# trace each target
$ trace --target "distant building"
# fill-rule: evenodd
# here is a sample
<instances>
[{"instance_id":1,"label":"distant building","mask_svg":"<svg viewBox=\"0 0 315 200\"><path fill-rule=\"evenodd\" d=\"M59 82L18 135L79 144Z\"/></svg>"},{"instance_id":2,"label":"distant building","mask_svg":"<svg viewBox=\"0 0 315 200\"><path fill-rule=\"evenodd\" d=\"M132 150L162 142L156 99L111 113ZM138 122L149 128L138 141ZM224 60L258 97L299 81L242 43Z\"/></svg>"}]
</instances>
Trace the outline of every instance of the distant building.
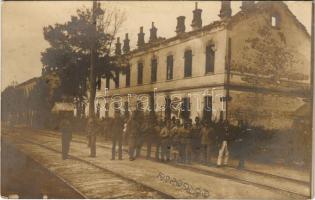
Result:
<instances>
[{"instance_id":1,"label":"distant building","mask_svg":"<svg viewBox=\"0 0 315 200\"><path fill-rule=\"evenodd\" d=\"M74 114L74 104L69 102L55 102L53 107L52 108L51 112L58 115L59 114L68 113L73 116Z\"/></svg>"},{"instance_id":2,"label":"distant building","mask_svg":"<svg viewBox=\"0 0 315 200\"><path fill-rule=\"evenodd\" d=\"M35 85L36 85L40 78L39 77L35 77L35 78L30 79L26 81L15 86L15 89L22 90L24 95L27 97L29 97L30 93L33 89Z\"/></svg>"},{"instance_id":3,"label":"distant building","mask_svg":"<svg viewBox=\"0 0 315 200\"><path fill-rule=\"evenodd\" d=\"M219 17L222 19L203 26L201 19L202 10L196 6L193 12L192 30L186 33L185 17L180 15L177 19L176 36L168 39L157 37L157 29L152 22L149 42L145 43L142 26L138 35L138 48L130 52L128 34L123 43L123 51L122 56L128 60L123 72L119 74L118 81L103 78L95 99L96 111L99 117L114 117L114 107L121 106L124 113L128 108L133 111L138 101L132 96L143 94L142 106L155 107L155 111L158 117L167 118L174 116L193 119L197 116L209 120L229 119L234 125L239 120L245 120L255 126L262 126L268 129L280 129L290 127L294 118L294 112L306 104L305 99L309 99L311 82L310 75L310 65L311 53L310 37L305 28L296 18L284 2L243 2L240 11L231 17L231 6L229 1L222 1ZM113 101L114 95L120 95L119 104L117 99ZM181 108L180 112L170 108L171 106ZM122 48L118 40L116 47Z\"/></svg>"}]
</instances>

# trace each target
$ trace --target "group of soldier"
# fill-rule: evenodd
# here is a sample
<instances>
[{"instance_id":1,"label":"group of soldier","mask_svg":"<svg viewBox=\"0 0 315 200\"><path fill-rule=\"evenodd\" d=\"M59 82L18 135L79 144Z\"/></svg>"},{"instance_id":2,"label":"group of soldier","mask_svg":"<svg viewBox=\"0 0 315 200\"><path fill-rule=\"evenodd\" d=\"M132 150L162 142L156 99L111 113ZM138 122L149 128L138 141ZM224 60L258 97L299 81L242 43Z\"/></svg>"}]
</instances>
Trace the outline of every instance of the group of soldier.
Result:
<instances>
[{"instance_id":1,"label":"group of soldier","mask_svg":"<svg viewBox=\"0 0 315 200\"><path fill-rule=\"evenodd\" d=\"M218 155L215 163L219 167L228 163L229 155L229 146L232 141L238 143L240 148L238 153L240 161L238 167L243 168L247 152L245 146L248 139L248 127L243 121L239 121L238 126L232 129L227 120L223 120L216 124L208 120L201 120L197 116L193 123L192 119L181 120L178 118L173 117L169 119L158 121L154 115L145 117L143 114L136 114L131 117L124 118L117 112L111 126L112 140L112 160L116 160L116 149L118 152L118 159L122 159L122 150L123 140L126 140L128 145L129 160L133 161L141 155L142 147L146 145L146 159L151 159L152 147L155 147L155 159L164 162L172 160L182 163L190 163L193 161L201 162L212 166L211 158L215 157L214 152L218 151Z\"/></svg>"},{"instance_id":2,"label":"group of soldier","mask_svg":"<svg viewBox=\"0 0 315 200\"><path fill-rule=\"evenodd\" d=\"M209 120L201 120L197 117L193 120L189 118L184 120L173 117L171 119L157 120L155 116L145 116L139 112L134 114L129 117L122 117L119 112L116 112L114 118L109 125L105 129L111 133L112 147L112 155L111 159L115 161L117 153L119 161L123 159L123 144L128 143L128 150L129 160L132 161L141 156L142 147L146 145L146 159L151 159L153 147L155 147L155 159L163 162L167 162L172 160L177 162L189 164L193 161L196 162L201 162L208 165L214 165L210 158L215 158L214 151L218 155L215 163L217 167L228 164L230 144L232 141L239 144L238 154L239 160L239 168L243 168L247 153L246 148L250 130L244 121L239 121L238 126L232 129L227 120L222 120L218 123L214 123ZM92 118L88 119L86 133L87 131L88 145L90 148L90 157L96 157L96 133L95 129L96 125L95 119ZM69 129L69 122L63 120L62 125L62 142L63 158L66 159L68 154L71 137Z\"/></svg>"}]
</instances>

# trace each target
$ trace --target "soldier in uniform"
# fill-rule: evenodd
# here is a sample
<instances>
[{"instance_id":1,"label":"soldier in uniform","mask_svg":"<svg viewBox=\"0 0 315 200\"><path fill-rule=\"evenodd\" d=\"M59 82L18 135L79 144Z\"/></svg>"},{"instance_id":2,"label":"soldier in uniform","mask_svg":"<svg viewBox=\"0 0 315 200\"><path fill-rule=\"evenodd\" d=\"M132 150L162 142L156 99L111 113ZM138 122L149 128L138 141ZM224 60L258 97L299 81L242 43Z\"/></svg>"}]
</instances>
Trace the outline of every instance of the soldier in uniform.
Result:
<instances>
[{"instance_id":1,"label":"soldier in uniform","mask_svg":"<svg viewBox=\"0 0 315 200\"><path fill-rule=\"evenodd\" d=\"M96 157L96 137L95 122L93 118L91 118L93 117L89 118L87 128L88 145L90 148L90 157Z\"/></svg>"},{"instance_id":2,"label":"soldier in uniform","mask_svg":"<svg viewBox=\"0 0 315 200\"><path fill-rule=\"evenodd\" d=\"M87 145L90 149L91 143L90 132L93 130L89 130L93 128L92 123L92 118L88 118L86 125L86 130L87 136L86 134L87 140Z\"/></svg>"},{"instance_id":3,"label":"soldier in uniform","mask_svg":"<svg viewBox=\"0 0 315 200\"><path fill-rule=\"evenodd\" d=\"M68 158L68 154L70 146L70 142L72 138L72 134L70 126L70 121L67 119L63 119L61 122L60 126L62 135L61 139L62 145L62 159L64 160Z\"/></svg>"},{"instance_id":4,"label":"soldier in uniform","mask_svg":"<svg viewBox=\"0 0 315 200\"><path fill-rule=\"evenodd\" d=\"M155 139L154 138L154 143L156 147L155 155L155 159L158 160L160 159L160 155L161 143L160 135L159 135L162 128L163 127L163 123L156 120L153 128Z\"/></svg>"},{"instance_id":5,"label":"soldier in uniform","mask_svg":"<svg viewBox=\"0 0 315 200\"><path fill-rule=\"evenodd\" d=\"M158 125L156 120L154 116L151 116L148 122L148 129L145 136L145 141L147 145L147 150L146 159L150 159L151 157L152 145L157 142L156 141L158 137L157 133L156 135L156 128ZM157 131L159 131L159 127L158 129Z\"/></svg>"},{"instance_id":6,"label":"soldier in uniform","mask_svg":"<svg viewBox=\"0 0 315 200\"><path fill-rule=\"evenodd\" d=\"M219 167L222 165L222 161L223 161L223 165L227 165L229 157L229 146L232 139L231 132L228 121L226 119L223 123L223 129L221 133L219 138L220 144L220 148L218 157L217 162L217 167Z\"/></svg>"},{"instance_id":7,"label":"soldier in uniform","mask_svg":"<svg viewBox=\"0 0 315 200\"><path fill-rule=\"evenodd\" d=\"M176 152L175 157L177 160L178 161L179 161L177 155L179 154L180 150L180 139L179 130L181 126L180 121L181 120L177 119L175 121L175 126L172 127L170 132L171 138L170 136L171 144L172 147L174 151L175 150L174 152Z\"/></svg>"},{"instance_id":8,"label":"soldier in uniform","mask_svg":"<svg viewBox=\"0 0 315 200\"><path fill-rule=\"evenodd\" d=\"M211 149L212 143L211 139L212 139L214 134L214 130L211 124L211 123L204 121L203 124L203 126L201 130L201 149L202 151L201 162L204 162L205 164L209 164L211 159Z\"/></svg>"},{"instance_id":9,"label":"soldier in uniform","mask_svg":"<svg viewBox=\"0 0 315 200\"><path fill-rule=\"evenodd\" d=\"M162 147L161 156L161 160L164 161L164 160L169 161L170 159L170 137L171 125L171 121L168 121L167 119L165 127L161 130L160 135Z\"/></svg>"},{"instance_id":10,"label":"soldier in uniform","mask_svg":"<svg viewBox=\"0 0 315 200\"><path fill-rule=\"evenodd\" d=\"M112 123L111 124L111 119L109 117L105 117L107 118L104 118L103 123L103 133L105 140L109 140L110 138L110 127Z\"/></svg>"},{"instance_id":11,"label":"soldier in uniform","mask_svg":"<svg viewBox=\"0 0 315 200\"><path fill-rule=\"evenodd\" d=\"M240 119L238 126L238 132L237 137L235 142L237 146L238 152L238 156L239 160L238 169L244 169L245 165L245 161L250 151L250 141L253 141L251 137L251 129L249 128L248 127L247 123L245 123L241 120Z\"/></svg>"},{"instance_id":12,"label":"soldier in uniform","mask_svg":"<svg viewBox=\"0 0 315 200\"><path fill-rule=\"evenodd\" d=\"M121 160L122 160L122 141L123 133L124 123L122 117L121 117L119 112L116 111L115 114L115 118L113 122L112 137L112 160L115 160L116 150L116 143L118 146L118 159Z\"/></svg>"},{"instance_id":13,"label":"soldier in uniform","mask_svg":"<svg viewBox=\"0 0 315 200\"><path fill-rule=\"evenodd\" d=\"M138 130L140 126L139 125L137 119L136 120L134 116L127 122L127 132L128 138L129 156L129 160L131 161L135 160L136 147L137 133Z\"/></svg>"},{"instance_id":14,"label":"soldier in uniform","mask_svg":"<svg viewBox=\"0 0 315 200\"><path fill-rule=\"evenodd\" d=\"M156 160L160 160L161 156L160 157L161 144L162 146L161 141L160 133L163 127L164 127L164 123L163 120L160 120L154 128L156 137L155 143L156 145L155 158Z\"/></svg>"},{"instance_id":15,"label":"soldier in uniform","mask_svg":"<svg viewBox=\"0 0 315 200\"><path fill-rule=\"evenodd\" d=\"M191 151L192 153L191 144L191 128L190 121L185 121L183 127L179 128L178 132L180 136L180 154L181 162L183 162L190 163L191 157Z\"/></svg>"},{"instance_id":16,"label":"soldier in uniform","mask_svg":"<svg viewBox=\"0 0 315 200\"><path fill-rule=\"evenodd\" d=\"M139 115L137 119L137 122L139 126L137 131L136 148L136 157L140 157L141 153L141 150L144 143L149 130L149 123L147 119L144 116L140 115Z\"/></svg>"},{"instance_id":17,"label":"soldier in uniform","mask_svg":"<svg viewBox=\"0 0 315 200\"><path fill-rule=\"evenodd\" d=\"M201 150L200 135L201 137L200 133L202 126L201 122L200 121L199 117L196 117L195 119L195 123L192 128L192 140L191 142L192 146L192 150L195 162L196 161L198 161L200 157L200 148Z\"/></svg>"}]
</instances>

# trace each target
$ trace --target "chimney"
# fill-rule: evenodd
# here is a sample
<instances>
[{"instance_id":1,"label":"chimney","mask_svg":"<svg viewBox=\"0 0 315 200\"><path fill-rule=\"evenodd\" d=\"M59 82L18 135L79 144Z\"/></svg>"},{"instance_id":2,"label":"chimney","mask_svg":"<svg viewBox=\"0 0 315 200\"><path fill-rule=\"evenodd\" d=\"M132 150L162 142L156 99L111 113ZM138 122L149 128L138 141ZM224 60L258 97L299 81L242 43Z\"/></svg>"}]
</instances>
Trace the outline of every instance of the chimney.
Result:
<instances>
[{"instance_id":1,"label":"chimney","mask_svg":"<svg viewBox=\"0 0 315 200\"><path fill-rule=\"evenodd\" d=\"M143 27L140 27L140 32L138 34L138 38L137 45L139 48L144 46L145 42L144 40L144 36L145 34L143 32Z\"/></svg>"},{"instance_id":2,"label":"chimney","mask_svg":"<svg viewBox=\"0 0 315 200\"><path fill-rule=\"evenodd\" d=\"M221 1L221 8L219 16L222 20L226 19L230 17L231 17L232 12L231 7L231 2L229 1Z\"/></svg>"},{"instance_id":3,"label":"chimney","mask_svg":"<svg viewBox=\"0 0 315 200\"><path fill-rule=\"evenodd\" d=\"M117 41L115 45L115 55L118 55L116 56L121 55L121 46L120 39L121 38L117 37Z\"/></svg>"},{"instance_id":4,"label":"chimney","mask_svg":"<svg viewBox=\"0 0 315 200\"><path fill-rule=\"evenodd\" d=\"M185 16L181 16L177 17L177 22L176 31L174 31L178 34L177 35L184 33L185 33Z\"/></svg>"},{"instance_id":5,"label":"chimney","mask_svg":"<svg viewBox=\"0 0 315 200\"><path fill-rule=\"evenodd\" d=\"M255 1L242 1L242 3L241 7L240 7L242 11L248 10L253 8L255 4Z\"/></svg>"},{"instance_id":6,"label":"chimney","mask_svg":"<svg viewBox=\"0 0 315 200\"><path fill-rule=\"evenodd\" d=\"M129 41L130 43L130 41L128 37L128 33L126 33L125 36L123 48L123 53L125 54L129 53L130 49Z\"/></svg>"},{"instance_id":7,"label":"chimney","mask_svg":"<svg viewBox=\"0 0 315 200\"><path fill-rule=\"evenodd\" d=\"M150 37L149 42L155 42L153 41L157 40L157 28L154 26L154 22L152 22L152 26L150 30Z\"/></svg>"},{"instance_id":8,"label":"chimney","mask_svg":"<svg viewBox=\"0 0 315 200\"><path fill-rule=\"evenodd\" d=\"M192 30L196 30L202 28L202 21L201 17L202 9L198 9L198 4L196 1L195 6L195 10L193 12L193 16L192 25L191 23Z\"/></svg>"}]
</instances>

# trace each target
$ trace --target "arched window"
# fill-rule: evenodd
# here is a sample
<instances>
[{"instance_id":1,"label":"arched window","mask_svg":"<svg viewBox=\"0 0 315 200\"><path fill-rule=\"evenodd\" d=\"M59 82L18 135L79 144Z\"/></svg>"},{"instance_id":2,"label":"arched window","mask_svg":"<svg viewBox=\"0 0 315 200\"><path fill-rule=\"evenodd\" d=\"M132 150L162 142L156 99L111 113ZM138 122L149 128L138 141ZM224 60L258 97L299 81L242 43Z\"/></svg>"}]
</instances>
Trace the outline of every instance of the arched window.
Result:
<instances>
[{"instance_id":1,"label":"arched window","mask_svg":"<svg viewBox=\"0 0 315 200\"><path fill-rule=\"evenodd\" d=\"M168 55L167 58L167 80L169 80L173 79L173 55Z\"/></svg>"},{"instance_id":2,"label":"arched window","mask_svg":"<svg viewBox=\"0 0 315 200\"><path fill-rule=\"evenodd\" d=\"M157 81L157 58L153 57L151 60L151 82L153 83Z\"/></svg>"},{"instance_id":3,"label":"arched window","mask_svg":"<svg viewBox=\"0 0 315 200\"><path fill-rule=\"evenodd\" d=\"M138 64L138 70L137 68L138 72L137 83L138 85L143 84L143 63L141 62L139 63Z\"/></svg>"},{"instance_id":4,"label":"arched window","mask_svg":"<svg viewBox=\"0 0 315 200\"><path fill-rule=\"evenodd\" d=\"M192 73L192 50L186 50L184 54L184 77L191 77Z\"/></svg>"},{"instance_id":5,"label":"arched window","mask_svg":"<svg viewBox=\"0 0 315 200\"><path fill-rule=\"evenodd\" d=\"M128 65L126 69L126 87L129 87L130 85L130 65Z\"/></svg>"},{"instance_id":6,"label":"arched window","mask_svg":"<svg viewBox=\"0 0 315 200\"><path fill-rule=\"evenodd\" d=\"M214 45L212 44L211 44L206 47L206 64L205 69L206 73L214 73L214 69L215 57Z\"/></svg>"}]
</instances>

